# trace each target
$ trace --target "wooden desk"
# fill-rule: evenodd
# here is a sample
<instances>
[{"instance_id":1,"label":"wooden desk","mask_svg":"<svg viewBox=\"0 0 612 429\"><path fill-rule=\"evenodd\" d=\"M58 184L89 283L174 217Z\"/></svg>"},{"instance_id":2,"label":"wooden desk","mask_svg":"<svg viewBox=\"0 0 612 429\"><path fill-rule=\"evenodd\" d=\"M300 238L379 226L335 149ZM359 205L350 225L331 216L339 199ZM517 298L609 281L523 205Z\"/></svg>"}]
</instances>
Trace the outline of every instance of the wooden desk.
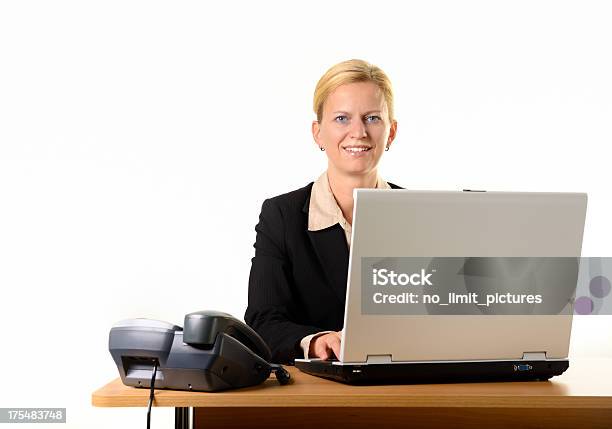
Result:
<instances>
[{"instance_id":1,"label":"wooden desk","mask_svg":"<svg viewBox=\"0 0 612 429\"><path fill-rule=\"evenodd\" d=\"M273 376L261 385L232 391L213 393L156 390L154 406L176 407L177 428L188 426L187 417L191 408L195 408L193 415L194 426L200 428L279 428L294 427L335 428L406 428L460 427L467 428L572 428L607 429L612 427L612 359L571 359L569 369L562 375L545 382L519 382L372 386L350 386L307 375L292 367L287 367L294 381L289 385L280 387ZM126 387L118 378L92 394L93 406L110 407L147 407L149 390Z\"/></svg>"}]
</instances>

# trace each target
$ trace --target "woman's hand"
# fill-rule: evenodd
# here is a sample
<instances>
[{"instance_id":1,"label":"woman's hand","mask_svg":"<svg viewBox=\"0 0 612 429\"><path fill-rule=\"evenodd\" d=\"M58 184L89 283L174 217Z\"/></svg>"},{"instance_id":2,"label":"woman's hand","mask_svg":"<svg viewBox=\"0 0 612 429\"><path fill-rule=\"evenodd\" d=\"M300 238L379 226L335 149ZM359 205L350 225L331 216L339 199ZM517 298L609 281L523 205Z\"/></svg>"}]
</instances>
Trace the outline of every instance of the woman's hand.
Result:
<instances>
[{"instance_id":1,"label":"woman's hand","mask_svg":"<svg viewBox=\"0 0 612 429\"><path fill-rule=\"evenodd\" d=\"M319 358L325 360L334 358L339 359L340 353L341 335L341 331L324 334L316 337L310 342L309 353L309 358Z\"/></svg>"}]
</instances>

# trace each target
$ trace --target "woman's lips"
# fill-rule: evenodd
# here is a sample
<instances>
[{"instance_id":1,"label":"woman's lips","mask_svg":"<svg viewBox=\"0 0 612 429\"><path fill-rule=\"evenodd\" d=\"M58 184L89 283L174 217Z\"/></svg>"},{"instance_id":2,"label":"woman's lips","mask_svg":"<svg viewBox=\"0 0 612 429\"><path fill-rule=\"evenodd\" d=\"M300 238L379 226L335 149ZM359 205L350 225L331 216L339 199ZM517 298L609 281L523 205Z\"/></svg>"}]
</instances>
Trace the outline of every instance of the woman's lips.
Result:
<instances>
[{"instance_id":1,"label":"woman's lips","mask_svg":"<svg viewBox=\"0 0 612 429\"><path fill-rule=\"evenodd\" d=\"M345 153L352 157L357 158L366 156L368 153L372 151L372 147L359 146L355 146L353 147L344 147L342 148Z\"/></svg>"}]
</instances>

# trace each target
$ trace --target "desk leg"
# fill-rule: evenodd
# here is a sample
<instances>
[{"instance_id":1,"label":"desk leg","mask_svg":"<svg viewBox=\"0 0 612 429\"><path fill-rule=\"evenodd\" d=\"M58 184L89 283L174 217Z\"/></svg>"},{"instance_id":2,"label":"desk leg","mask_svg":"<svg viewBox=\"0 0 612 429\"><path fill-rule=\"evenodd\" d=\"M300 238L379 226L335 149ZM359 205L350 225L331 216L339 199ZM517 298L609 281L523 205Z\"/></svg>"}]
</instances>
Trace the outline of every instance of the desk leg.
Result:
<instances>
[{"instance_id":1,"label":"desk leg","mask_svg":"<svg viewBox=\"0 0 612 429\"><path fill-rule=\"evenodd\" d=\"M192 429L192 407L175 407L175 429Z\"/></svg>"}]
</instances>

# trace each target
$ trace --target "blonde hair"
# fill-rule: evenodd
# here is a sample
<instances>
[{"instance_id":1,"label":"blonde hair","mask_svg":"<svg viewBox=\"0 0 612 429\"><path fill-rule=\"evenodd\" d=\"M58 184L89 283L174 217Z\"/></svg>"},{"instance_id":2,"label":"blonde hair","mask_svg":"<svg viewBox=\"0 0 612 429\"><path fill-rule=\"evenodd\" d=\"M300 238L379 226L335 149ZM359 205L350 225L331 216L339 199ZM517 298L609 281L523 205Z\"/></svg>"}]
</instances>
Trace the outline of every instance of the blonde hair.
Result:
<instances>
[{"instance_id":1,"label":"blonde hair","mask_svg":"<svg viewBox=\"0 0 612 429\"><path fill-rule=\"evenodd\" d=\"M359 82L374 82L381 90L386 101L388 112L390 122L394 120L393 93L391 82L387 75L378 67L365 61L357 59L353 59L338 63L325 72L318 82L314 91L313 108L319 122L321 121L324 104L330 94L338 87L345 84Z\"/></svg>"}]
</instances>

